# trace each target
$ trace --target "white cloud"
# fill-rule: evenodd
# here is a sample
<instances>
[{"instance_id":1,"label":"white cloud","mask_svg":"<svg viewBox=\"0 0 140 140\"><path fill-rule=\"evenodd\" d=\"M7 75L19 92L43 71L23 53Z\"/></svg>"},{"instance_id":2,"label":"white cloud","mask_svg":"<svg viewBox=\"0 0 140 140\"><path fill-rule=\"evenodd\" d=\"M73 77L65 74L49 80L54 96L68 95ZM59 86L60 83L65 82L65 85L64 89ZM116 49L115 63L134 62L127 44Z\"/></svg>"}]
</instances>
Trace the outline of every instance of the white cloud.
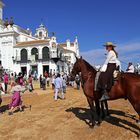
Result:
<instances>
[{"instance_id":1,"label":"white cloud","mask_svg":"<svg viewBox=\"0 0 140 140\"><path fill-rule=\"evenodd\" d=\"M140 63L140 41L136 41L138 42L131 42L123 44L117 45L116 49L119 55L119 59L122 63L122 68L127 67L127 63L131 61L132 62L135 64L138 63ZM96 65L100 64L101 66L105 60L105 55L104 55L106 52L104 48L102 49L93 49L89 51L83 52L81 52L81 54L85 60L86 60L91 64Z\"/></svg>"},{"instance_id":2,"label":"white cloud","mask_svg":"<svg viewBox=\"0 0 140 140\"><path fill-rule=\"evenodd\" d=\"M105 58L105 54L104 56L105 52L105 50L103 49L95 49L85 52L81 52L82 57L88 61L89 63L97 65L100 64L102 64Z\"/></svg>"}]
</instances>

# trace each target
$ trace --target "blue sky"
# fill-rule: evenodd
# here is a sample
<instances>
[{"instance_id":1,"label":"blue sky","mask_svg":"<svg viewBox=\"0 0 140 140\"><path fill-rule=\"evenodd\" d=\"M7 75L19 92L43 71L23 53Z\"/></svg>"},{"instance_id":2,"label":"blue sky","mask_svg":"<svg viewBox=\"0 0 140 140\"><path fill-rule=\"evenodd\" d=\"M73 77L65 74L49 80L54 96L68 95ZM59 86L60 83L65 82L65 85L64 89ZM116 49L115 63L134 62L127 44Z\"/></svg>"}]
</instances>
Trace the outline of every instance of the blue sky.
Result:
<instances>
[{"instance_id":1,"label":"blue sky","mask_svg":"<svg viewBox=\"0 0 140 140\"><path fill-rule=\"evenodd\" d=\"M49 33L56 32L58 42L65 42L66 39L74 40L75 36L78 36L80 50L81 54L86 60L92 64L102 64L105 58L104 55L105 51L103 46L104 42L109 41L115 42L117 46L117 50L119 54L120 59L124 67L128 66L124 63L128 63L130 61L134 62L134 64L140 62L140 4L140 0L13 0L15 1L9 0L3 0L5 4L4 13L4 18L12 16L14 20L15 24L16 24L26 29L28 27L34 32L41 22L42 20L48 29Z\"/></svg>"}]
</instances>

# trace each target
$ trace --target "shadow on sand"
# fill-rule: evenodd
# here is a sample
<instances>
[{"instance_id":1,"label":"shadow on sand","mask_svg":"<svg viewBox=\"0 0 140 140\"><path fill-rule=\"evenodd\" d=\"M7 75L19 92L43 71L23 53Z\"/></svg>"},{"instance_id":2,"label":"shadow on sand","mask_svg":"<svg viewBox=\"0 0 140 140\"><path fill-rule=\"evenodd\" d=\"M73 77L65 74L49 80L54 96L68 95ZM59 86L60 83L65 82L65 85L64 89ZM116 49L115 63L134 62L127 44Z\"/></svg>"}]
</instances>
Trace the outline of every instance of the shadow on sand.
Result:
<instances>
[{"instance_id":1,"label":"shadow on sand","mask_svg":"<svg viewBox=\"0 0 140 140\"><path fill-rule=\"evenodd\" d=\"M111 114L109 118L108 117L103 120L105 121L112 124L113 125L120 127L121 127L134 133L138 136L139 136L138 131L136 131L140 129L137 124L135 124L119 117L119 116L129 117L130 118L136 121L136 119L137 121L136 116L130 114L126 114L125 112L118 110L109 110L110 114ZM72 107L64 111L69 112L75 113L73 114L79 119L83 121L90 126L90 119L91 121L90 115L91 117L90 113L90 109L76 107ZM116 117L117 115L118 117ZM134 130L135 129L137 130Z\"/></svg>"},{"instance_id":2,"label":"shadow on sand","mask_svg":"<svg viewBox=\"0 0 140 140\"><path fill-rule=\"evenodd\" d=\"M0 113L2 113L2 114L6 112L8 109L9 111L9 104L5 105L4 105L0 107ZM31 110L31 106L27 106L23 105L22 108L23 111L28 108ZM13 112L15 113L19 112L19 108L18 108Z\"/></svg>"}]
</instances>

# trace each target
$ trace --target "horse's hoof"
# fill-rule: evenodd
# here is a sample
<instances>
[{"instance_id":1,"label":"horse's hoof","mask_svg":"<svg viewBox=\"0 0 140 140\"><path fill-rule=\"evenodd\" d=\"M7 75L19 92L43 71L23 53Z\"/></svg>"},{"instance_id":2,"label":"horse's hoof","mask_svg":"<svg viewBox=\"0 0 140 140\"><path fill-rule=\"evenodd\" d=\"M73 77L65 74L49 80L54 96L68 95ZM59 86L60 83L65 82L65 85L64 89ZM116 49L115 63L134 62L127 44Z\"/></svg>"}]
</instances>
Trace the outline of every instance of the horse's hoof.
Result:
<instances>
[{"instance_id":1,"label":"horse's hoof","mask_svg":"<svg viewBox=\"0 0 140 140\"><path fill-rule=\"evenodd\" d=\"M89 126L91 129L95 129L100 125L94 124L93 124Z\"/></svg>"},{"instance_id":2,"label":"horse's hoof","mask_svg":"<svg viewBox=\"0 0 140 140\"><path fill-rule=\"evenodd\" d=\"M136 123L140 124L140 120L136 120Z\"/></svg>"},{"instance_id":3,"label":"horse's hoof","mask_svg":"<svg viewBox=\"0 0 140 140\"><path fill-rule=\"evenodd\" d=\"M97 122L96 125L96 126L100 126L101 124L101 122Z\"/></svg>"},{"instance_id":4,"label":"horse's hoof","mask_svg":"<svg viewBox=\"0 0 140 140\"><path fill-rule=\"evenodd\" d=\"M108 115L107 114L106 119L110 119L110 115Z\"/></svg>"},{"instance_id":5,"label":"horse's hoof","mask_svg":"<svg viewBox=\"0 0 140 140\"><path fill-rule=\"evenodd\" d=\"M100 126L100 122L99 122L95 124L94 127L94 128L98 128Z\"/></svg>"},{"instance_id":6,"label":"horse's hoof","mask_svg":"<svg viewBox=\"0 0 140 140\"><path fill-rule=\"evenodd\" d=\"M92 129L95 127L91 125L88 127Z\"/></svg>"},{"instance_id":7,"label":"horse's hoof","mask_svg":"<svg viewBox=\"0 0 140 140\"><path fill-rule=\"evenodd\" d=\"M95 129L99 126L96 125L92 126L94 125L90 125L90 129Z\"/></svg>"}]
</instances>

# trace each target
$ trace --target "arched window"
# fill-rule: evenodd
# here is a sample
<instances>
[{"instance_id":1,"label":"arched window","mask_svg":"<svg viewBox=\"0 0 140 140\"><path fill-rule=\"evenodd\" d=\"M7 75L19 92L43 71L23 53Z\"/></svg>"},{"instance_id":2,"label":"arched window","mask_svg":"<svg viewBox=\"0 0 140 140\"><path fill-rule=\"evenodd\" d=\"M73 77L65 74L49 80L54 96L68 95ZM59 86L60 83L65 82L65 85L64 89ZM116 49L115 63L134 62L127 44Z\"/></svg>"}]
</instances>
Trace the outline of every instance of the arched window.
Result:
<instances>
[{"instance_id":1,"label":"arched window","mask_svg":"<svg viewBox=\"0 0 140 140\"><path fill-rule=\"evenodd\" d=\"M20 53L21 53L21 61L22 63L26 63L27 61L27 50L26 49L22 49Z\"/></svg>"},{"instance_id":2,"label":"arched window","mask_svg":"<svg viewBox=\"0 0 140 140\"><path fill-rule=\"evenodd\" d=\"M36 48L32 48L31 53L31 55L35 55L35 60L38 60L38 49Z\"/></svg>"},{"instance_id":3,"label":"arched window","mask_svg":"<svg viewBox=\"0 0 140 140\"><path fill-rule=\"evenodd\" d=\"M44 47L42 50L42 58L44 61L48 61L49 59L49 48L48 47Z\"/></svg>"},{"instance_id":4,"label":"arched window","mask_svg":"<svg viewBox=\"0 0 140 140\"><path fill-rule=\"evenodd\" d=\"M42 32L39 32L39 37L42 37Z\"/></svg>"}]
</instances>

